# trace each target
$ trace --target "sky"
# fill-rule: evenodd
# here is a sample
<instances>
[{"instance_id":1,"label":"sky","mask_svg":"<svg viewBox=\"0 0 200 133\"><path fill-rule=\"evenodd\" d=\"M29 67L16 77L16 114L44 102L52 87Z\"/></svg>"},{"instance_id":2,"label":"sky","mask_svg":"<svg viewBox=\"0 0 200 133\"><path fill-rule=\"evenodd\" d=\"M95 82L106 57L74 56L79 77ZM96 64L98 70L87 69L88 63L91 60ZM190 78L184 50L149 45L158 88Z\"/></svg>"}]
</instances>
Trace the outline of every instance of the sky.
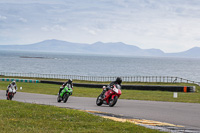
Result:
<instances>
[{"instance_id":1,"label":"sky","mask_svg":"<svg viewBox=\"0 0 200 133\"><path fill-rule=\"evenodd\" d=\"M18 0L0 0L0 45L23 44L30 44L50 39L54 39L78 43L87 43L92 44L99 41L106 43L111 42L122 42L130 45L134 45L144 49L157 48L167 53L184 51L194 47L200 47L200 0Z\"/></svg>"}]
</instances>

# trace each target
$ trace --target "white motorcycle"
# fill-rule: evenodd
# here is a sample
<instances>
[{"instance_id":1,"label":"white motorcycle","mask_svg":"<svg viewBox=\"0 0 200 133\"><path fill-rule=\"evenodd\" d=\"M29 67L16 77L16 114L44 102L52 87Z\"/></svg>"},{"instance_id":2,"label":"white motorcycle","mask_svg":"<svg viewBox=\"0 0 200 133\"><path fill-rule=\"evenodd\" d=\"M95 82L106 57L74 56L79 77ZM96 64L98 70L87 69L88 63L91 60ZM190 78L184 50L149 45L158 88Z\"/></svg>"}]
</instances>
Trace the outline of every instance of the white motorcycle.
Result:
<instances>
[{"instance_id":1,"label":"white motorcycle","mask_svg":"<svg viewBox=\"0 0 200 133\"><path fill-rule=\"evenodd\" d=\"M8 89L7 100L12 100L12 99L16 93L16 89L14 88L9 87L11 88Z\"/></svg>"}]
</instances>

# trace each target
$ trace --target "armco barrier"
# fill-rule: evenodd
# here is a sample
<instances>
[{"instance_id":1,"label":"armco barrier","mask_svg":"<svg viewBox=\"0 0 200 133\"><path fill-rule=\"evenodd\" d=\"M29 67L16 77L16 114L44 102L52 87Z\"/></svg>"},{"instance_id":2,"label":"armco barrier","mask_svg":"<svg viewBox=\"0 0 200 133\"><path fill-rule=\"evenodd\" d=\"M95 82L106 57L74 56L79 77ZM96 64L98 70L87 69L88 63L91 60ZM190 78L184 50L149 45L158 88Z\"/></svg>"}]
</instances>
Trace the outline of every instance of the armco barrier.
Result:
<instances>
[{"instance_id":1,"label":"armco barrier","mask_svg":"<svg viewBox=\"0 0 200 133\"><path fill-rule=\"evenodd\" d=\"M196 90L195 91L195 86L163 86L153 85L155 86L151 85L122 85L122 89L131 90L150 90L157 91L155 90L163 91L180 92L195 92ZM64 82L54 81L48 81L40 80L42 81L37 80L27 79L22 79L6 78L0 78L0 81L11 81L9 82L14 81L19 82L36 83L46 83L62 85L63 83ZM102 88L102 86L107 86L107 84L90 84L78 83L74 83L73 82L74 86L81 87L98 88Z\"/></svg>"},{"instance_id":2,"label":"armco barrier","mask_svg":"<svg viewBox=\"0 0 200 133\"><path fill-rule=\"evenodd\" d=\"M195 91L195 86L162 86L158 85L160 86L153 85L155 86L149 85L122 85L122 89L131 90L146 90L157 91L155 90L164 91L179 92L195 92L196 90ZM74 86L78 87L82 87L97 88L102 88L102 86L107 86L107 84L91 84L77 83L73 83ZM54 81L45 81L41 80L40 83L46 83L55 84L62 85L63 83L64 82Z\"/></svg>"},{"instance_id":3,"label":"armco barrier","mask_svg":"<svg viewBox=\"0 0 200 133\"><path fill-rule=\"evenodd\" d=\"M195 86L167 86L153 85L155 86L151 85L122 85L122 88L129 90L152 90L157 91L155 90L164 91L179 92L194 92L196 91Z\"/></svg>"},{"instance_id":4,"label":"armco barrier","mask_svg":"<svg viewBox=\"0 0 200 133\"><path fill-rule=\"evenodd\" d=\"M55 84L62 85L63 83L64 82L54 81L50 81L40 80L40 83L44 83Z\"/></svg>"},{"instance_id":5,"label":"armco barrier","mask_svg":"<svg viewBox=\"0 0 200 133\"><path fill-rule=\"evenodd\" d=\"M74 86L79 87L83 87L96 88L102 88L102 86L108 86L104 84L91 84L77 83L73 83ZM40 83L46 83L55 84L62 85L63 83L64 82L54 81L47 81L41 80Z\"/></svg>"},{"instance_id":6,"label":"armco barrier","mask_svg":"<svg viewBox=\"0 0 200 133\"><path fill-rule=\"evenodd\" d=\"M8 78L0 78L0 81L11 81L9 82L13 81L20 82L33 83L39 83L41 81L37 80L27 79L22 79Z\"/></svg>"}]
</instances>

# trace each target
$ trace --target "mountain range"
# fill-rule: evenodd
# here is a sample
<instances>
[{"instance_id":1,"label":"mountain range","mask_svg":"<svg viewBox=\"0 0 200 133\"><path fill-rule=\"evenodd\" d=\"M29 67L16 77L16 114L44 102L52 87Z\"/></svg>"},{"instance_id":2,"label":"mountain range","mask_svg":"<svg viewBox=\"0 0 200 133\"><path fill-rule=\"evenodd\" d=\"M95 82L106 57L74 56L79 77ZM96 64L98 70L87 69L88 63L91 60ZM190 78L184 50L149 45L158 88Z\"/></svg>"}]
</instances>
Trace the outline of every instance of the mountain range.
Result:
<instances>
[{"instance_id":1,"label":"mountain range","mask_svg":"<svg viewBox=\"0 0 200 133\"><path fill-rule=\"evenodd\" d=\"M193 57L200 58L200 47L196 47L189 49L189 50L177 53L164 53L162 50L158 49L142 49L136 46L132 45L128 45L124 43L120 42L112 43L114 42L109 43L97 42L92 44L80 43L75 43L52 39L54 40L47 40L40 42L32 44L22 45L0 45L0 50L4 50L29 51L49 52L53 52L72 53L78 53L91 54L116 55L135 56L145 56L170 57Z\"/></svg>"}]
</instances>

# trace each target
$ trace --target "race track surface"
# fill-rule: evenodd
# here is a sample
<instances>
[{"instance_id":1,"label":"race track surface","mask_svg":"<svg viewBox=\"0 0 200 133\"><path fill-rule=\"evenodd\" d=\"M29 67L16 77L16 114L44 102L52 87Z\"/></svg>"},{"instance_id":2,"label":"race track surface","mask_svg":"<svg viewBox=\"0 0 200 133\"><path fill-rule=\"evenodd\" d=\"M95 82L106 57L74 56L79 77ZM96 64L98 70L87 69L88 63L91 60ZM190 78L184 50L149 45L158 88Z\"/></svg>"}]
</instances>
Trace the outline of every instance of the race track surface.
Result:
<instances>
[{"instance_id":1,"label":"race track surface","mask_svg":"<svg viewBox=\"0 0 200 133\"><path fill-rule=\"evenodd\" d=\"M181 125L185 127L185 128L194 129L198 129L200 132L200 104L190 103L186 103L164 102L147 101L133 100L129 100L119 99L115 106L114 107L110 107L106 105L98 106L96 104L96 98L76 97L70 96L67 102L68 103L57 103L57 96L55 95L49 95L39 94L27 93L17 92L13 100L22 102L33 103L49 105L54 105L59 107L63 107L84 110L99 111L113 114L117 115L121 115L125 117L129 117L133 119L141 119L152 120L156 121L165 122L177 125ZM0 99L6 99L5 92L5 90L0 90Z\"/></svg>"}]
</instances>

